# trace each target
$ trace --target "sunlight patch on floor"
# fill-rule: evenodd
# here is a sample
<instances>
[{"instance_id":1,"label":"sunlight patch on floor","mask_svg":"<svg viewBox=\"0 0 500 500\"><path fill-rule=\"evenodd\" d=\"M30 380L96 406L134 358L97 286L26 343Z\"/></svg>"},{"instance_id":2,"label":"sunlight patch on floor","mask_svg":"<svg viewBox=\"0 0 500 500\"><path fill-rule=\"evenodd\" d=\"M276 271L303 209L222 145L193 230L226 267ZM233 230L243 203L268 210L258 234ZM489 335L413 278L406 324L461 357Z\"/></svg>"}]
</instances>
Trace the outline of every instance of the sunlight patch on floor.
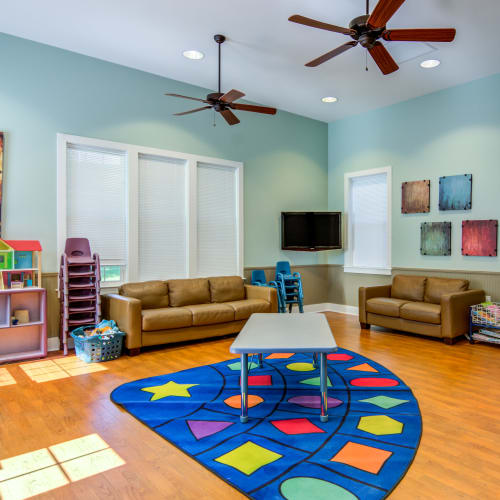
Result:
<instances>
[{"instance_id":1,"label":"sunlight patch on floor","mask_svg":"<svg viewBox=\"0 0 500 500\"><path fill-rule=\"evenodd\" d=\"M125 461L97 434L92 434L75 439L6 459L0 460L0 499L5 500L23 500L60 487L123 465Z\"/></svg>"},{"instance_id":2,"label":"sunlight patch on floor","mask_svg":"<svg viewBox=\"0 0 500 500\"><path fill-rule=\"evenodd\" d=\"M97 363L86 363L75 356L68 357L18 365L35 383L43 382L60 379L101 371L107 370L107 368L101 364Z\"/></svg>"},{"instance_id":3,"label":"sunlight patch on floor","mask_svg":"<svg viewBox=\"0 0 500 500\"><path fill-rule=\"evenodd\" d=\"M8 371L7 368L0 368L0 386L4 386L16 384L16 381Z\"/></svg>"}]
</instances>

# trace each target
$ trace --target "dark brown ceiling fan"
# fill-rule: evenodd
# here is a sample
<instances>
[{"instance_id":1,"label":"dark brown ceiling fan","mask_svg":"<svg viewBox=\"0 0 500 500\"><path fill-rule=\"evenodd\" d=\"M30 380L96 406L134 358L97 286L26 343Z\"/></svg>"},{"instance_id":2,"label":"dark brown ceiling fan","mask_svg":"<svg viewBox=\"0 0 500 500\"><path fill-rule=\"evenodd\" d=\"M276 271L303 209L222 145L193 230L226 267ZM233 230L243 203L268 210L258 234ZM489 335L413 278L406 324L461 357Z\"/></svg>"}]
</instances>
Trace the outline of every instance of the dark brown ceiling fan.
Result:
<instances>
[{"instance_id":1,"label":"dark brown ceiling fan","mask_svg":"<svg viewBox=\"0 0 500 500\"><path fill-rule=\"evenodd\" d=\"M366 48L384 75L389 74L398 70L398 66L383 44L378 40L381 38L387 41L410 41L433 42L451 42L455 39L456 30L452 28L440 29L400 29L392 30L386 28L386 24L406 0L380 0L370 16L369 11L369 0L366 0L366 15L357 17L351 21L348 28L339 27L298 15L290 16L289 21L308 26L351 36L353 40L307 63L307 67L315 67L335 57L359 44Z\"/></svg>"},{"instance_id":2,"label":"dark brown ceiling fan","mask_svg":"<svg viewBox=\"0 0 500 500\"><path fill-rule=\"evenodd\" d=\"M225 94L221 92L221 45L226 39L224 35L216 34L214 38L218 45L218 92L208 94L205 100L172 93L167 93L164 95L199 101L208 105L184 112L173 114L176 116L180 116L193 113L212 108L217 112L219 112L229 125L234 125L241 122L231 110L237 110L254 112L273 115L278 111L275 108L244 104L240 104L233 102L245 96L243 92L233 89Z\"/></svg>"}]
</instances>

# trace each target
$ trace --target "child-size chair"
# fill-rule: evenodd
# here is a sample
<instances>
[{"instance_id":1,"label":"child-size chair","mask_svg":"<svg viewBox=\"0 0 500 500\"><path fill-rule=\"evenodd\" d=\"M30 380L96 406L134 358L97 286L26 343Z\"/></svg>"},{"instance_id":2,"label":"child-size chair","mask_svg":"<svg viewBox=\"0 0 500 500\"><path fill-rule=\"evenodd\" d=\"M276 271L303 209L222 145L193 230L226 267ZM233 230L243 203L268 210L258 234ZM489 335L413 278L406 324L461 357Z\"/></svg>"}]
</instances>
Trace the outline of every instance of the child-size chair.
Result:
<instances>
[{"instance_id":1,"label":"child-size chair","mask_svg":"<svg viewBox=\"0 0 500 500\"><path fill-rule=\"evenodd\" d=\"M276 265L276 282L278 287L279 287L284 305L284 312L286 312L286 306L288 303L289 312L292 313L293 304L297 304L299 308L299 312L303 314L303 291L300 273L296 272L292 274L289 261L279 261Z\"/></svg>"},{"instance_id":2,"label":"child-size chair","mask_svg":"<svg viewBox=\"0 0 500 500\"><path fill-rule=\"evenodd\" d=\"M265 275L265 270L253 270L251 277L251 284L257 286L266 286L275 288L277 290L278 308L278 312L283 313L281 312L286 312L286 308L282 298L282 294L280 288L276 282L277 281L271 281L267 282L267 279Z\"/></svg>"}]
</instances>

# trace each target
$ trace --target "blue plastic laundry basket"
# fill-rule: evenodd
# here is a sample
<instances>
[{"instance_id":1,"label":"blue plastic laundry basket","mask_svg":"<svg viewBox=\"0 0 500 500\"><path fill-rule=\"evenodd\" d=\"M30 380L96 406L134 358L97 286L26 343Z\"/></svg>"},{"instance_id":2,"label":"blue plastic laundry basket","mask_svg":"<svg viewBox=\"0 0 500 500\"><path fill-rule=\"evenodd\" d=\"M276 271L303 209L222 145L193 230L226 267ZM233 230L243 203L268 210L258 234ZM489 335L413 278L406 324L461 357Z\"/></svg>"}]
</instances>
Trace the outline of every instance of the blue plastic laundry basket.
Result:
<instances>
[{"instance_id":1,"label":"blue plastic laundry basket","mask_svg":"<svg viewBox=\"0 0 500 500\"><path fill-rule=\"evenodd\" d=\"M74 340L76 355L81 359L87 363L107 361L119 358L122 352L123 340L125 333L115 329L112 333L108 334L85 336L85 330L94 329L93 325L79 327L70 333Z\"/></svg>"}]
</instances>

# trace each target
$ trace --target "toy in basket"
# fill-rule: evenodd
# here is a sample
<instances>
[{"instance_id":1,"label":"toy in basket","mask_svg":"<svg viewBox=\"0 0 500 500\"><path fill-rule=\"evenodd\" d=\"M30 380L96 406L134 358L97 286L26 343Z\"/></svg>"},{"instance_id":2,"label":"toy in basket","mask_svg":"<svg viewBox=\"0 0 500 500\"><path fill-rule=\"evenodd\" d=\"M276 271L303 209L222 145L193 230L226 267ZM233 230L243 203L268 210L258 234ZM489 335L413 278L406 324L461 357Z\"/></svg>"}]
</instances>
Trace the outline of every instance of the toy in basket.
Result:
<instances>
[{"instance_id":1,"label":"toy in basket","mask_svg":"<svg viewBox=\"0 0 500 500\"><path fill-rule=\"evenodd\" d=\"M120 331L114 321L103 320L97 326L84 326L76 329L70 333L74 340L76 355L81 359L88 363L106 361L116 359L121 356L123 340L125 333Z\"/></svg>"},{"instance_id":2,"label":"toy in basket","mask_svg":"<svg viewBox=\"0 0 500 500\"><path fill-rule=\"evenodd\" d=\"M500 327L500 303L486 302L475 306L472 306L471 311L471 319L474 324L492 326L496 327Z\"/></svg>"}]
</instances>

